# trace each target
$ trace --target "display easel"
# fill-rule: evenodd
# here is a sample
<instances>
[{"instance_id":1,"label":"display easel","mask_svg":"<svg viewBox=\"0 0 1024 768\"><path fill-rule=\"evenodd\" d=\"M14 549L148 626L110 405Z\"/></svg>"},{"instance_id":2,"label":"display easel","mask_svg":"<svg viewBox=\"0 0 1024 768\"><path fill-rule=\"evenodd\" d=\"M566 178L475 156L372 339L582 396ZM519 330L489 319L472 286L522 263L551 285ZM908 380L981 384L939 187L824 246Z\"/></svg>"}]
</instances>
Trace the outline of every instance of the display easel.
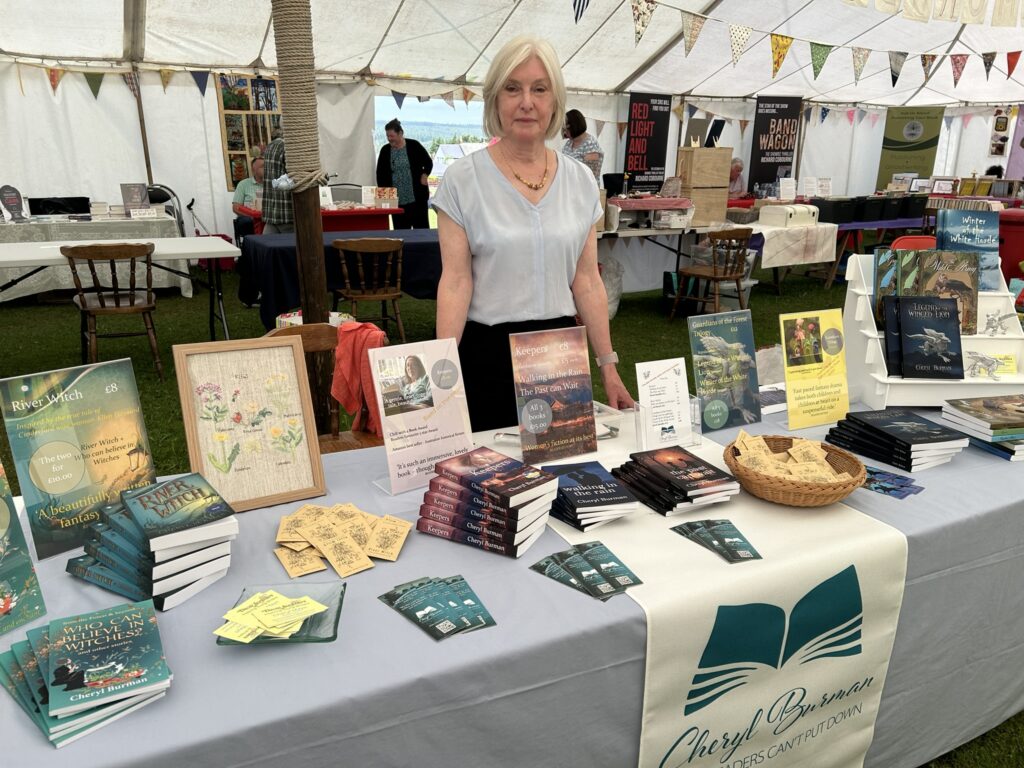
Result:
<instances>
[{"instance_id":1,"label":"display easel","mask_svg":"<svg viewBox=\"0 0 1024 768\"><path fill-rule=\"evenodd\" d=\"M966 368L968 364L966 353L972 351L988 354L1013 354L1017 365L1017 374L1000 374L998 380L982 377L973 377L960 380L889 377L885 363L882 332L876 328L871 300L873 285L873 255L859 254L850 256L847 271L847 290L843 316L847 353L849 384L851 402L859 400L875 410L893 406L940 406L949 399L1020 393L1024 387L1024 373L1020 370L1024 360L1024 334L1015 320L1009 323L1009 333L994 336L983 333L961 336ZM979 328L983 329L986 316L997 311L1001 314L1014 313L1013 299L1007 288L1004 278L999 274L1000 290L979 292L978 310Z\"/></svg>"}]
</instances>

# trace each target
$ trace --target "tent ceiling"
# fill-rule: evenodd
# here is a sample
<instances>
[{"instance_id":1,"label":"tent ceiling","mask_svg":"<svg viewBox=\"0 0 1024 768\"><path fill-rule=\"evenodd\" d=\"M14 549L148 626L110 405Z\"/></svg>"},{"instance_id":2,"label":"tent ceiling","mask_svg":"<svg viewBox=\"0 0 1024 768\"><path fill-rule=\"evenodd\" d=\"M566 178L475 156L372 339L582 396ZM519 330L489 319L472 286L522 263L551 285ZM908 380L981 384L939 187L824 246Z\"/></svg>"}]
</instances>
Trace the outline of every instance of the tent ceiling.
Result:
<instances>
[{"instance_id":1,"label":"tent ceiling","mask_svg":"<svg viewBox=\"0 0 1024 768\"><path fill-rule=\"evenodd\" d=\"M517 34L533 34L553 41L569 88L577 90L642 90L710 97L744 97L758 94L797 95L821 101L884 104L1024 101L1024 67L1011 79L1006 79L1004 52L1022 48L1020 29L937 21L922 24L836 0L662 0L640 44L636 46L629 0L592 0L580 23L574 23L570 0L376 0L366 3L311 0L316 68L325 75L354 75L369 72L382 78L479 83L499 46ZM65 65L99 60L123 64L125 50L140 50L140 64L246 70L258 59L269 69L276 65L270 0L50 0L30 3L19 0L0 0L0 52L57 61ZM954 90L949 59L942 59L927 83L917 53L999 53L988 81L979 56L971 56L958 87ZM850 48L834 49L817 81L812 77L808 40L833 45L864 47L873 50L859 83L855 85ZM681 9L706 13L709 17L690 57L683 54ZM797 37L776 79L771 77L770 31ZM728 24L744 24L755 28L738 66L731 64ZM896 88L891 85L887 51L904 50L911 52ZM133 10L144 15L144 41L131 40L124 23Z\"/></svg>"}]
</instances>

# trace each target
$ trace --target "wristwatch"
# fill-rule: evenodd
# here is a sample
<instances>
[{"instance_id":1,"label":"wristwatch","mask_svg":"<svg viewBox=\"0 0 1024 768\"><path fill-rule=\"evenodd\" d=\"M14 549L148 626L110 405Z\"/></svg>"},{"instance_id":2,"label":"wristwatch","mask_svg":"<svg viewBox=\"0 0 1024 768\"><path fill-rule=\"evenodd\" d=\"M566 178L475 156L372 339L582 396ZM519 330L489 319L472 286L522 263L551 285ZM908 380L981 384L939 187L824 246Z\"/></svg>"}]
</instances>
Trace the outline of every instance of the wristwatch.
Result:
<instances>
[{"instance_id":1,"label":"wristwatch","mask_svg":"<svg viewBox=\"0 0 1024 768\"><path fill-rule=\"evenodd\" d=\"M617 364L619 361L619 355L614 351L612 351L607 354L598 356L594 359L599 367L609 364Z\"/></svg>"}]
</instances>

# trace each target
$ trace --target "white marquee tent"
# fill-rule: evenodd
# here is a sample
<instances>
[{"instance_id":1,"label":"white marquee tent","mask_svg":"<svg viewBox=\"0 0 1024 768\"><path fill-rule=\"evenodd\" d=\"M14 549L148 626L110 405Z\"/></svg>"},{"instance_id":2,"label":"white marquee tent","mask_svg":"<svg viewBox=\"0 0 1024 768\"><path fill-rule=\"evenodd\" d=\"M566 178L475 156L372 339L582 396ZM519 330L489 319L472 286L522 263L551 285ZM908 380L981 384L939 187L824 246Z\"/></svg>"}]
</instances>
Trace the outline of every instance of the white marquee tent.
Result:
<instances>
[{"instance_id":1,"label":"white marquee tent","mask_svg":"<svg viewBox=\"0 0 1024 768\"><path fill-rule=\"evenodd\" d=\"M965 175L1001 160L987 156L993 106L1024 102L1024 68L1007 77L1007 53L1022 49L1018 0L658 0L640 42L636 42L631 0L591 0L577 23L572 0L311 0L323 168L345 180L372 184L374 95L438 96L465 87L476 94L492 55L511 36L527 33L551 39L562 62L572 106L586 113L606 150L606 172L617 169L621 148L616 122L624 121L629 91L663 92L729 121L721 142L748 157L752 131L739 123L753 118L755 95L797 95L832 110L825 120L815 107L807 125L801 172L832 177L836 193L862 194L873 190L886 106L942 104L948 116L936 160L936 173ZM138 68L154 181L173 187L185 202L195 197L197 213L215 230L231 231L214 81L203 96L186 70L242 73L273 72L276 60L270 0L0 0L0 183L12 183L28 195L85 194L100 200L118 200L118 183L146 178L135 98L121 78L108 76L95 99L81 72L118 74ZM773 78L771 34L792 36L792 47ZM811 69L810 42L835 46L816 80ZM730 31L735 25L752 28L736 66L731 60ZM703 15L703 28L686 56L686 12ZM891 83L889 51L909 53L896 86ZM853 47L870 51L859 81L854 77ZM951 57L969 55L959 83L954 88ZM68 70L52 90L46 67ZM924 8L932 19L926 23L903 17ZM919 54L938 56L927 77ZM163 88L158 69L178 71ZM1012 9L1014 25L993 27ZM997 53L987 74L981 54ZM680 125L673 116L672 144Z\"/></svg>"}]
</instances>

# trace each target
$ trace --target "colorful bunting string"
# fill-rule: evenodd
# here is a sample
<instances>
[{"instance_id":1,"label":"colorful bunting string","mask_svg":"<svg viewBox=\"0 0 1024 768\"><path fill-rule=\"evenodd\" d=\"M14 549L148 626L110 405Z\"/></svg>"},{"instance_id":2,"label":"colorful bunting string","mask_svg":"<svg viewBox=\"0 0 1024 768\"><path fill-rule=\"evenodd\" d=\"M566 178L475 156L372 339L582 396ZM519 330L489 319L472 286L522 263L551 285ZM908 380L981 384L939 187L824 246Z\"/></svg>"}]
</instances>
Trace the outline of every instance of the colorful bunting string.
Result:
<instances>
[{"instance_id":1,"label":"colorful bunting string","mask_svg":"<svg viewBox=\"0 0 1024 768\"><path fill-rule=\"evenodd\" d=\"M920 58L923 71L926 80L930 76L932 67L937 57L935 54L922 54Z\"/></svg>"},{"instance_id":2,"label":"colorful bunting string","mask_svg":"<svg viewBox=\"0 0 1024 768\"><path fill-rule=\"evenodd\" d=\"M872 112L869 117L870 125L872 129L876 126L879 118L879 113L875 112Z\"/></svg>"},{"instance_id":3,"label":"colorful bunting string","mask_svg":"<svg viewBox=\"0 0 1024 768\"><path fill-rule=\"evenodd\" d=\"M820 107L820 118L819 123L823 124L825 120L828 116L831 110L827 107Z\"/></svg>"},{"instance_id":4,"label":"colorful bunting string","mask_svg":"<svg viewBox=\"0 0 1024 768\"><path fill-rule=\"evenodd\" d=\"M954 89L957 86L968 59L968 54L954 54L950 56L952 70Z\"/></svg>"},{"instance_id":5,"label":"colorful bunting string","mask_svg":"<svg viewBox=\"0 0 1024 768\"><path fill-rule=\"evenodd\" d=\"M835 46L811 42L810 46L813 74L813 79L817 79L829 55Z\"/></svg>"},{"instance_id":6,"label":"colorful bunting string","mask_svg":"<svg viewBox=\"0 0 1024 768\"><path fill-rule=\"evenodd\" d=\"M618 122L617 125L619 139L623 139L622 138L628 126L628 122Z\"/></svg>"},{"instance_id":7,"label":"colorful bunting string","mask_svg":"<svg viewBox=\"0 0 1024 768\"><path fill-rule=\"evenodd\" d=\"M463 97L464 105L468 106L473 99L475 95L473 91L467 88L463 88L462 98Z\"/></svg>"},{"instance_id":8,"label":"colorful bunting string","mask_svg":"<svg viewBox=\"0 0 1024 768\"><path fill-rule=\"evenodd\" d=\"M455 92L451 91L446 93L441 94L443 101L449 106L454 109L454 93Z\"/></svg>"},{"instance_id":9,"label":"colorful bunting string","mask_svg":"<svg viewBox=\"0 0 1024 768\"><path fill-rule=\"evenodd\" d=\"M605 121L599 119L595 119L595 133L599 136L603 129L605 125Z\"/></svg>"},{"instance_id":10,"label":"colorful bunting string","mask_svg":"<svg viewBox=\"0 0 1024 768\"><path fill-rule=\"evenodd\" d=\"M104 73L86 72L84 76L91 91L95 98L98 99L98 94L101 87L104 76Z\"/></svg>"},{"instance_id":11,"label":"colorful bunting string","mask_svg":"<svg viewBox=\"0 0 1024 768\"><path fill-rule=\"evenodd\" d=\"M750 121L745 119L738 120L741 134L741 139L742 139L748 126Z\"/></svg>"},{"instance_id":12,"label":"colorful bunting string","mask_svg":"<svg viewBox=\"0 0 1024 768\"><path fill-rule=\"evenodd\" d=\"M392 90L392 95L397 105L399 110L401 109L407 94Z\"/></svg>"},{"instance_id":13,"label":"colorful bunting string","mask_svg":"<svg viewBox=\"0 0 1024 768\"><path fill-rule=\"evenodd\" d=\"M855 84L859 83L860 78L866 63L871 53L870 49L855 47L851 49Z\"/></svg>"},{"instance_id":14,"label":"colorful bunting string","mask_svg":"<svg viewBox=\"0 0 1024 768\"><path fill-rule=\"evenodd\" d=\"M684 119L684 111L683 104L679 103L671 109L672 112L677 118L681 123Z\"/></svg>"},{"instance_id":15,"label":"colorful bunting string","mask_svg":"<svg viewBox=\"0 0 1024 768\"><path fill-rule=\"evenodd\" d=\"M657 4L656 0L631 0L632 9L635 29L635 44L638 45L647 29L654 11Z\"/></svg>"},{"instance_id":16,"label":"colorful bunting string","mask_svg":"<svg viewBox=\"0 0 1024 768\"><path fill-rule=\"evenodd\" d=\"M1021 51L1015 51L1006 53L1007 63L1007 80L1011 77L1013 73L1021 54Z\"/></svg>"},{"instance_id":17,"label":"colorful bunting string","mask_svg":"<svg viewBox=\"0 0 1024 768\"><path fill-rule=\"evenodd\" d=\"M967 114L962 115L962 125L965 130L973 118L974 115L970 113L965 113Z\"/></svg>"},{"instance_id":18,"label":"colorful bunting string","mask_svg":"<svg viewBox=\"0 0 1024 768\"><path fill-rule=\"evenodd\" d=\"M889 56L891 79L894 88L898 80L904 64L908 55L906 52L889 51Z\"/></svg>"},{"instance_id":19,"label":"colorful bunting string","mask_svg":"<svg viewBox=\"0 0 1024 768\"><path fill-rule=\"evenodd\" d=\"M684 55L688 56L696 42L705 22L705 17L688 12L682 10L682 24L684 44Z\"/></svg>"},{"instance_id":20,"label":"colorful bunting string","mask_svg":"<svg viewBox=\"0 0 1024 768\"><path fill-rule=\"evenodd\" d=\"M162 68L159 72L160 77L164 93L166 93L167 87L171 80L174 74L174 70Z\"/></svg>"},{"instance_id":21,"label":"colorful bunting string","mask_svg":"<svg viewBox=\"0 0 1024 768\"><path fill-rule=\"evenodd\" d=\"M578 24L589 5L590 0L573 0L572 4L573 6L575 23Z\"/></svg>"},{"instance_id":22,"label":"colorful bunting string","mask_svg":"<svg viewBox=\"0 0 1024 768\"><path fill-rule=\"evenodd\" d=\"M729 29L732 58L733 65L736 66L743 52L753 30L751 27L739 25L730 25Z\"/></svg>"},{"instance_id":23,"label":"colorful bunting string","mask_svg":"<svg viewBox=\"0 0 1024 768\"><path fill-rule=\"evenodd\" d=\"M687 104L687 112L688 118L693 118L696 113L697 113L698 109L697 105L691 104Z\"/></svg>"},{"instance_id":24,"label":"colorful bunting string","mask_svg":"<svg viewBox=\"0 0 1024 768\"><path fill-rule=\"evenodd\" d=\"M993 64L996 56L996 52L988 52L982 54L982 61L985 69L986 81L988 81Z\"/></svg>"},{"instance_id":25,"label":"colorful bunting string","mask_svg":"<svg viewBox=\"0 0 1024 768\"><path fill-rule=\"evenodd\" d=\"M947 132L951 129L953 118L953 116L949 115L944 115L943 119L945 130L946 128Z\"/></svg>"},{"instance_id":26,"label":"colorful bunting string","mask_svg":"<svg viewBox=\"0 0 1024 768\"><path fill-rule=\"evenodd\" d=\"M134 72L123 73L122 78L132 94L136 99L140 98L138 73L133 71Z\"/></svg>"},{"instance_id":27,"label":"colorful bunting string","mask_svg":"<svg viewBox=\"0 0 1024 768\"><path fill-rule=\"evenodd\" d=\"M202 96L205 97L208 82L210 73L209 71L191 71L191 74Z\"/></svg>"},{"instance_id":28,"label":"colorful bunting string","mask_svg":"<svg viewBox=\"0 0 1024 768\"><path fill-rule=\"evenodd\" d=\"M793 41L792 37L772 33L771 38L772 62L772 77L775 78L784 61Z\"/></svg>"},{"instance_id":29,"label":"colorful bunting string","mask_svg":"<svg viewBox=\"0 0 1024 768\"><path fill-rule=\"evenodd\" d=\"M851 109L846 110L846 116L849 124L853 127L856 114L856 109L851 108Z\"/></svg>"},{"instance_id":30,"label":"colorful bunting string","mask_svg":"<svg viewBox=\"0 0 1024 768\"><path fill-rule=\"evenodd\" d=\"M62 68L47 68L48 79L54 94L56 94L57 89L61 80L66 73L66 70Z\"/></svg>"}]
</instances>

